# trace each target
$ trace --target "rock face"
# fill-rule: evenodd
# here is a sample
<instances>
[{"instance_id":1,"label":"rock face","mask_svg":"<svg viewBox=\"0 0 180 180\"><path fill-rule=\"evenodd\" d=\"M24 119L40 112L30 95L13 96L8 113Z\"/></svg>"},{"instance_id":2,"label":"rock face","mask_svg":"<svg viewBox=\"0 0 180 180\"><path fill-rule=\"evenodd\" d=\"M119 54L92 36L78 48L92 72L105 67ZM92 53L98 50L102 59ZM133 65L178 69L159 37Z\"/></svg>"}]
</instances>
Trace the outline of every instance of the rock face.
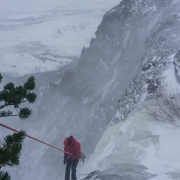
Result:
<instances>
[{"instance_id":1,"label":"rock face","mask_svg":"<svg viewBox=\"0 0 180 180\"><path fill-rule=\"evenodd\" d=\"M135 106L148 96L156 92L161 84L163 84L163 71L169 67L175 54L176 54L174 61L178 77L179 75L179 57L178 53L180 38L180 27L179 14L180 0L122 0L119 4L105 14L101 23L96 32L96 38L92 39L89 48L83 48L78 65L63 72L58 72L49 78L49 74L44 76L44 81L52 84L39 87L39 97L38 102L33 108L37 111L30 124L23 124L23 128L38 138L46 139L50 143L62 147L63 138L73 134L82 144L82 150L87 156L92 153L103 132L106 128L108 124L115 124L126 119ZM51 149L39 148L37 154L33 167L27 163L30 151L28 147L32 147L37 148L35 143L31 143L26 145L22 158L22 162L20 166L24 174L23 178L26 179L27 172L31 172L31 174L37 174L33 179L52 179L59 170L59 161L57 157L61 156L62 159L63 154L53 153ZM16 174L15 179L21 179L15 169L13 174ZM39 167L39 174L36 173ZM50 163L52 168L50 170Z\"/></svg>"},{"instance_id":2,"label":"rock face","mask_svg":"<svg viewBox=\"0 0 180 180\"><path fill-rule=\"evenodd\" d=\"M111 124L124 120L125 120L132 109L141 99L143 92L154 93L160 84L162 84L162 78L161 78L163 71L169 67L167 64L170 64L168 57L176 53L179 47L179 20L178 7L179 1L174 2L172 1L153 1L155 0L147 1L123 1L118 5L104 15L103 19L96 32L96 38L91 40L91 45L88 49L83 49L79 65L85 73L86 78L93 82L93 85L101 89L102 84L104 89L106 89L106 101L110 104L115 105L111 101L109 97L119 98L120 100L118 104L118 115L122 118L113 118ZM176 57L176 69L178 69L178 61ZM123 93L125 94L122 100ZM123 112L119 114L120 110ZM92 69L94 70L92 74Z\"/></svg>"},{"instance_id":3,"label":"rock face","mask_svg":"<svg viewBox=\"0 0 180 180\"><path fill-rule=\"evenodd\" d=\"M118 109L115 115L112 119L110 124L115 124L121 121L124 121L135 106L137 106L143 99L148 98L152 98L152 94L158 94L157 90L161 87L166 86L163 81L164 77L163 76L163 72L169 68L173 64L176 66L174 67L176 78L176 80L179 84L179 43L180 37L178 32L180 29L180 17L178 13L178 8L176 8L173 1L171 5L170 3L167 8L164 9L169 13L165 14L159 9L158 12L161 12L160 16L156 15L156 22L151 30L147 35L148 35L145 41L145 47L144 52L141 58L142 65L142 69L140 73L132 80L129 86L126 91L125 95L119 100L117 109ZM159 8L155 8L155 6L158 7L162 2L158 1L157 5L154 1L154 8L157 10Z\"/></svg>"},{"instance_id":4,"label":"rock face","mask_svg":"<svg viewBox=\"0 0 180 180\"><path fill-rule=\"evenodd\" d=\"M140 89L151 94L155 92L161 83L163 70L168 69L168 60L169 56L176 53L178 49L179 35L179 22L178 7L179 1L157 1L153 0L147 1L136 1L124 0L117 6L112 9L104 15L103 19L96 32L96 38L92 39L89 48L83 48L79 63L73 72L67 72L62 79L59 86L59 91L64 95L71 98L65 104L65 109L63 106L66 116L61 117L65 120L65 130L71 123L71 131L81 137L86 133L86 137L81 138L82 143L86 144L87 140L91 144L95 145L101 134L112 117L114 113L114 109L117 105L117 98L122 102L124 94L132 96L136 95L135 100L124 98L127 103L122 103L119 107L128 108L127 112L122 112L123 119L118 121L124 120L135 106L140 101L143 94ZM82 131L76 130L76 123L81 127ZM90 148L85 146L85 152L91 152ZM68 115L67 109L71 109L71 116ZM93 128L94 134L88 131L95 125ZM133 90L136 94L131 94Z\"/></svg>"}]
</instances>

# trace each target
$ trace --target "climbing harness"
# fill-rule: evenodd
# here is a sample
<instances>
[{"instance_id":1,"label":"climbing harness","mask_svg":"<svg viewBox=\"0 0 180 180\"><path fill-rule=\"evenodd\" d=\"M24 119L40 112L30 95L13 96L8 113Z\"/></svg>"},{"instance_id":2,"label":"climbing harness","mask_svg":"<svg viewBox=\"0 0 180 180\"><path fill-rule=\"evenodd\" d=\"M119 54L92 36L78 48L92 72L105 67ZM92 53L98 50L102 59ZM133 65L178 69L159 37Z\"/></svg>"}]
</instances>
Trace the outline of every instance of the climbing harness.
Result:
<instances>
[{"instance_id":1,"label":"climbing harness","mask_svg":"<svg viewBox=\"0 0 180 180\"><path fill-rule=\"evenodd\" d=\"M26 138L27 137L34 140L46 145L58 150L66 153L70 155L72 154L67 152L66 152L63 150L54 146L40 140L26 134ZM1 123L0 122L0 126L1 126L10 130L14 131L15 132L20 132L17 130L12 128Z\"/></svg>"},{"instance_id":2,"label":"climbing harness","mask_svg":"<svg viewBox=\"0 0 180 180\"><path fill-rule=\"evenodd\" d=\"M84 162L85 157L86 158L84 154L84 153L81 152L81 155L80 160Z\"/></svg>"}]
</instances>

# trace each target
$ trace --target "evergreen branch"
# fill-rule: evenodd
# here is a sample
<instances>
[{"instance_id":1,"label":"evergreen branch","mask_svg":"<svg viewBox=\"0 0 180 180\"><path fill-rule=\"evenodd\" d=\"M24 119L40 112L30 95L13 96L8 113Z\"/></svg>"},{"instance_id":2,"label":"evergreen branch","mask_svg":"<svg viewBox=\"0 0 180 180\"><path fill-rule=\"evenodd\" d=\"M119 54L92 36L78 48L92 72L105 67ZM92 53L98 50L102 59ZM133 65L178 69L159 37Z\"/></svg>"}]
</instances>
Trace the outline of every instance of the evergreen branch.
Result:
<instances>
[{"instance_id":1,"label":"evergreen branch","mask_svg":"<svg viewBox=\"0 0 180 180\"><path fill-rule=\"evenodd\" d=\"M19 159L23 141L26 135L27 134L23 131L21 131L17 133L13 133L13 135L9 135L4 138L4 142L2 142L0 149L0 165L3 166L7 166L5 165L11 166L11 167L19 164Z\"/></svg>"},{"instance_id":2,"label":"evergreen branch","mask_svg":"<svg viewBox=\"0 0 180 180\"><path fill-rule=\"evenodd\" d=\"M31 114L32 111L28 108L24 107L26 108L21 108L19 113L19 117L22 119L24 119L28 118Z\"/></svg>"},{"instance_id":3,"label":"evergreen branch","mask_svg":"<svg viewBox=\"0 0 180 180\"><path fill-rule=\"evenodd\" d=\"M0 109L2 109L8 106L16 105L13 103L5 103L5 104L0 106ZM20 104L30 101L26 99L26 100L21 101ZM35 101L34 99L33 103ZM34 93L33 92L33 94L34 94Z\"/></svg>"},{"instance_id":4,"label":"evergreen branch","mask_svg":"<svg viewBox=\"0 0 180 180\"><path fill-rule=\"evenodd\" d=\"M19 112L16 114L12 114L12 111L8 110L8 111L3 110L5 111L0 111L0 118L5 117L15 116L19 116L21 120L22 119L25 119L29 117L31 114L32 112L33 111L26 107L24 108L20 108Z\"/></svg>"},{"instance_id":5,"label":"evergreen branch","mask_svg":"<svg viewBox=\"0 0 180 180\"><path fill-rule=\"evenodd\" d=\"M31 114L31 110L28 108L19 108L20 104L27 102L33 103L36 99L36 94L30 91L34 90L35 86L35 80L33 76L28 79L26 83L22 86L15 87L13 83L7 83L4 87L2 91L0 91L0 103L1 101L0 110L0 118L3 117L14 116L18 116L22 119L28 118ZM9 136L5 137L3 142L0 141L0 169L4 166L11 166L11 167L19 164L20 153L21 153L22 148L22 144L26 134L23 130L19 132ZM10 175L6 172L0 171L0 180L10 180ZM2 109L7 107L8 106L13 106L17 110L17 114L12 114L14 113L10 110L2 110ZM0 72L0 84L3 78Z\"/></svg>"},{"instance_id":6,"label":"evergreen branch","mask_svg":"<svg viewBox=\"0 0 180 180\"><path fill-rule=\"evenodd\" d=\"M10 174L9 176L8 172L0 171L0 180L10 180Z\"/></svg>"},{"instance_id":7,"label":"evergreen branch","mask_svg":"<svg viewBox=\"0 0 180 180\"><path fill-rule=\"evenodd\" d=\"M5 117L3 118L8 117L13 117L21 115L19 114L12 114L14 115L10 115L2 116L0 114L0 118Z\"/></svg>"},{"instance_id":8,"label":"evergreen branch","mask_svg":"<svg viewBox=\"0 0 180 180\"><path fill-rule=\"evenodd\" d=\"M26 88L28 90L34 90L35 88L35 80L33 76L32 76L29 78L28 79L26 83L24 83L24 88Z\"/></svg>"},{"instance_id":9,"label":"evergreen branch","mask_svg":"<svg viewBox=\"0 0 180 180\"><path fill-rule=\"evenodd\" d=\"M0 72L0 83L1 83L3 78Z\"/></svg>"},{"instance_id":10,"label":"evergreen branch","mask_svg":"<svg viewBox=\"0 0 180 180\"><path fill-rule=\"evenodd\" d=\"M0 117L3 117L12 116L12 111L8 110L7 111L3 110L1 111L0 112Z\"/></svg>"},{"instance_id":11,"label":"evergreen branch","mask_svg":"<svg viewBox=\"0 0 180 180\"><path fill-rule=\"evenodd\" d=\"M35 93L28 93L26 96L27 101L31 102L29 103L34 103L36 99L36 97L37 97Z\"/></svg>"},{"instance_id":12,"label":"evergreen branch","mask_svg":"<svg viewBox=\"0 0 180 180\"><path fill-rule=\"evenodd\" d=\"M8 106L15 105L12 103L5 103L5 104L0 106L0 109L2 109Z\"/></svg>"},{"instance_id":13,"label":"evergreen branch","mask_svg":"<svg viewBox=\"0 0 180 180\"><path fill-rule=\"evenodd\" d=\"M4 90L10 91L9 92L14 90L14 84L10 82L11 83L9 83L4 86Z\"/></svg>"}]
</instances>

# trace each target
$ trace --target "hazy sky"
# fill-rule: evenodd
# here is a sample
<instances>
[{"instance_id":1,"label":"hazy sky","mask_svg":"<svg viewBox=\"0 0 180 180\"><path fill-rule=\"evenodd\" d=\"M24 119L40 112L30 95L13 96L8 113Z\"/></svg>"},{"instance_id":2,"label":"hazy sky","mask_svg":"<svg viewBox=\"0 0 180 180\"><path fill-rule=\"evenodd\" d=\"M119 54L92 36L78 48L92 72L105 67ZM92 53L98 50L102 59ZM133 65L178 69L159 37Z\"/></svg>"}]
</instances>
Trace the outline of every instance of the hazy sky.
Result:
<instances>
[{"instance_id":1,"label":"hazy sky","mask_svg":"<svg viewBox=\"0 0 180 180\"><path fill-rule=\"evenodd\" d=\"M55 10L81 10L100 9L108 9L116 5L121 1L119 0L99 0L95 1L91 0L15 0L17 1L11 0L1 0L0 7L0 14L3 15L13 14L28 13L32 13L45 12Z\"/></svg>"}]
</instances>

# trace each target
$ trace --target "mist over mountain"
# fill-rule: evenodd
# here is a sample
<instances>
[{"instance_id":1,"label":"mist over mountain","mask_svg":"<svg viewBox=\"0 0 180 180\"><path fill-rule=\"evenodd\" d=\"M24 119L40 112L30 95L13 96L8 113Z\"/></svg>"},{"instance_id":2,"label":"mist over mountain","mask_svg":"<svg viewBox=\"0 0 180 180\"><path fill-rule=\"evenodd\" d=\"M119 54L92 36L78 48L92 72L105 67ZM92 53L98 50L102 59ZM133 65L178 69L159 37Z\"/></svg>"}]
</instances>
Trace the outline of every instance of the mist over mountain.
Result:
<instances>
[{"instance_id":1,"label":"mist over mountain","mask_svg":"<svg viewBox=\"0 0 180 180\"><path fill-rule=\"evenodd\" d=\"M115 0L104 2L102 0L98 1L70 0L65 1L63 0L52 0L54 1L44 0L33 1L27 0L24 1L20 0L15 1L11 0L6 1L2 0L0 7L0 43L0 55L1 59L0 64L1 68L1 73L9 73L14 76L22 76L25 74L50 71L56 70L70 62L73 56L79 57L83 46L87 47L97 28L102 19L103 14L113 7L115 4L119 3L119 0Z\"/></svg>"},{"instance_id":2,"label":"mist over mountain","mask_svg":"<svg viewBox=\"0 0 180 180\"><path fill-rule=\"evenodd\" d=\"M54 1L56 6L54 11L49 11L49 3L41 9L42 14L35 18L35 12L27 8L25 13L31 12L31 16L26 18L21 26L23 14L20 18L15 11L8 17L7 12L1 11L3 15L1 29L1 37L6 36L0 46L1 63L5 70L12 63L16 64L17 60L13 62L13 55L16 60L20 57L20 65L24 58L28 59L24 66L29 63L28 69L18 74L18 68L25 70L20 66L11 66L7 73L22 76L14 77L4 74L4 81L15 81L18 85L32 73L35 77L37 86L35 91L38 96L36 103L30 106L33 110L33 116L28 120L23 122L17 119L4 119L0 121L18 129L24 129L27 133L56 146L63 148L63 138L72 135L82 143L82 151L87 155L87 163L79 165L81 174L95 171L85 179L93 179L97 177L102 180L113 180L120 179L124 180L147 179L156 177L160 179L158 172L147 170L151 167L144 159L151 156L146 152L148 145L159 147L165 131L155 132L152 125L143 114L145 121L141 124L141 115L144 104L148 104L148 101L159 95L159 90L165 90L173 82L179 90L180 67L179 69L180 16L179 14L180 0L169 0L123 0L112 5L112 9L106 12L93 37L94 26L99 21L93 20L99 14L99 8L104 12L100 7L110 8L110 2L105 3L101 2L97 3L97 9L89 1L90 11L85 11L83 2L75 2L74 6L72 1L58 3ZM56 178L64 155L55 150L28 139L23 144L20 166L10 169L12 180L31 179L51 179ZM164 173L169 179L178 176L179 166L170 164L172 156L167 156L167 167L172 165L172 169L167 169ZM68 18L70 23L58 28L56 24L61 19L61 15L67 22ZM1 128L0 138L11 132ZM42 31L44 27L52 26L50 31ZM36 34L30 36L30 30L40 31ZM95 13L92 19L90 12L93 8ZM10 27L8 35L3 28ZM71 12L76 17L76 21L72 20ZM33 62L38 62L37 66L32 67ZM24 27L27 18L30 23ZM11 26L4 25L11 20ZM87 45L92 35L89 48ZM94 25L85 26L87 22ZM15 39L20 37L20 42ZM163 156L158 152L158 157ZM86 34L89 39L85 40ZM40 7L42 2L38 1ZM17 29L15 34L13 28ZM82 21L81 16L85 16ZM85 19L89 17L90 21ZM75 40L71 37L75 36ZM11 42L3 42L6 40Z\"/></svg>"}]
</instances>

